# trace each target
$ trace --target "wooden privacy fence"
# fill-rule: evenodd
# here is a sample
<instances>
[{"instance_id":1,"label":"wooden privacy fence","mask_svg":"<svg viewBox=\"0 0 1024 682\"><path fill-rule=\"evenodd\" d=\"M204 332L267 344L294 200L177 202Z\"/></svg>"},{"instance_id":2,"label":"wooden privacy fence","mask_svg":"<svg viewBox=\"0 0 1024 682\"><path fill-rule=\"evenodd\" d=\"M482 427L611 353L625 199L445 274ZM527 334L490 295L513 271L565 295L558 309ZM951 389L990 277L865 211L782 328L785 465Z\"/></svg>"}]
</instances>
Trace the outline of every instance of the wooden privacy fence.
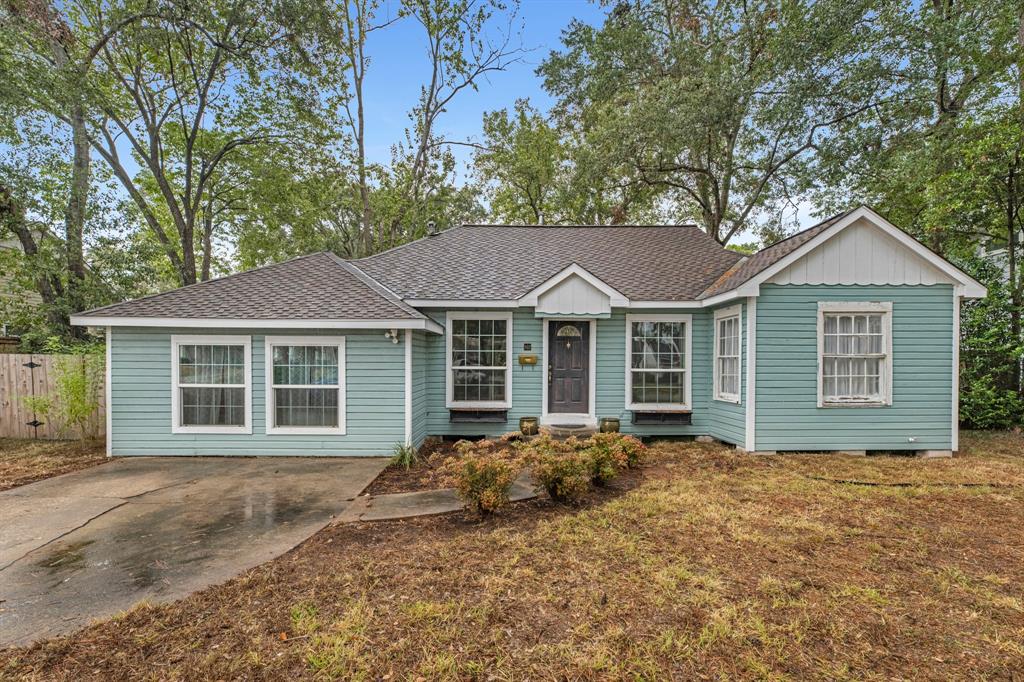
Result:
<instances>
[{"instance_id":1,"label":"wooden privacy fence","mask_svg":"<svg viewBox=\"0 0 1024 682\"><path fill-rule=\"evenodd\" d=\"M58 372L58 365L63 362L85 363L86 359L81 356L36 354L0 354L0 437L53 439L78 437L78 433L51 422L50 418L34 413L23 398L35 396L49 396L56 399L56 387ZM105 391L100 387L98 394L100 405L94 421L99 424L101 436L105 410Z\"/></svg>"}]
</instances>

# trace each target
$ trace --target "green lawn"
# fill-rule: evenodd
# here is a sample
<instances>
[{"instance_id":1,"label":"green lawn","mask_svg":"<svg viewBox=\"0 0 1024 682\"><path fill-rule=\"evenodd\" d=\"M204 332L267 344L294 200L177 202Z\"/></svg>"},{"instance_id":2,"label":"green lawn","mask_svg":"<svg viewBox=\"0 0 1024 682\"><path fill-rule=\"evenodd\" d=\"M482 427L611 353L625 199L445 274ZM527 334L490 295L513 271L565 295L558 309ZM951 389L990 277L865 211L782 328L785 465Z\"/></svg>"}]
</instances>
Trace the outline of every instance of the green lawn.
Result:
<instances>
[{"instance_id":1,"label":"green lawn","mask_svg":"<svg viewBox=\"0 0 1024 682\"><path fill-rule=\"evenodd\" d=\"M746 456L719 445L677 444L658 446L638 488L600 493L585 507L571 510L548 502L523 503L482 524L456 516L327 528L295 551L228 583L167 606L145 606L66 638L0 654L0 676L45 679L726 679L1015 679L1024 666L1024 438L1011 434L965 434L962 455L950 460L830 456Z\"/></svg>"}]
</instances>

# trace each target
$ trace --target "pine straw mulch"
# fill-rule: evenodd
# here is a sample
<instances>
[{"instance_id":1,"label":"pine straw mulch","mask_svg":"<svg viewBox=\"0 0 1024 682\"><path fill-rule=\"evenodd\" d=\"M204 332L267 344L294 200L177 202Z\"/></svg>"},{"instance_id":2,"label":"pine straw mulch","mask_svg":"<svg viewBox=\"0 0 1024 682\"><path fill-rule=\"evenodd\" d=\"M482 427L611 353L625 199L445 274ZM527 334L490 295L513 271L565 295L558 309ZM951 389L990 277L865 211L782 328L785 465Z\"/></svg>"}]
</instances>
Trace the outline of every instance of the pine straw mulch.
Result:
<instances>
[{"instance_id":1,"label":"pine straw mulch","mask_svg":"<svg viewBox=\"0 0 1024 682\"><path fill-rule=\"evenodd\" d=\"M479 522L460 515L329 527L290 553L233 580L169 605L141 607L67 637L0 653L0 678L73 680L498 679L1021 679L1024 660L1024 488L1024 438L1014 434L965 438L965 456L942 462L889 457L746 456L713 444L660 445L633 490L600 491L582 508L565 508L543 500L514 505L495 518ZM905 487L855 485L838 480L913 482ZM1009 487L955 487L960 482L1014 484Z\"/></svg>"},{"instance_id":2,"label":"pine straw mulch","mask_svg":"<svg viewBox=\"0 0 1024 682\"><path fill-rule=\"evenodd\" d=\"M390 465L364 490L364 494L376 495L429 490L452 487L453 483L444 468L444 462L455 454L455 441L430 438L419 449L417 462L407 469L401 466Z\"/></svg>"},{"instance_id":3,"label":"pine straw mulch","mask_svg":"<svg viewBox=\"0 0 1024 682\"><path fill-rule=\"evenodd\" d=\"M109 461L106 456L104 443L93 441L62 441L0 438L0 491L12 488L43 479L79 470Z\"/></svg>"}]
</instances>

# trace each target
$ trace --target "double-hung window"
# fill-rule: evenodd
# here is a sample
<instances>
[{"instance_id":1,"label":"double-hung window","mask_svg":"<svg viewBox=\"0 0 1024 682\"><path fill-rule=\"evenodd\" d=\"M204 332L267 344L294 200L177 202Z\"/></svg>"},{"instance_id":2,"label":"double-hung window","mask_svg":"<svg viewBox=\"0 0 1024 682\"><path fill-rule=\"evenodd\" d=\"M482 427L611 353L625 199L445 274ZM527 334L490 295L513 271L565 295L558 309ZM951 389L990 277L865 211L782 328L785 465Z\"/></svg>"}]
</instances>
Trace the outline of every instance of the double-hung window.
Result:
<instances>
[{"instance_id":1,"label":"double-hung window","mask_svg":"<svg viewBox=\"0 0 1024 682\"><path fill-rule=\"evenodd\" d=\"M714 400L740 403L741 369L741 306L733 306L715 311L714 366Z\"/></svg>"},{"instance_id":2,"label":"double-hung window","mask_svg":"<svg viewBox=\"0 0 1024 682\"><path fill-rule=\"evenodd\" d=\"M345 337L283 337L266 338L267 405L266 424L267 434L329 434L340 435L345 433Z\"/></svg>"},{"instance_id":3,"label":"double-hung window","mask_svg":"<svg viewBox=\"0 0 1024 682\"><path fill-rule=\"evenodd\" d=\"M511 348L512 320L511 313L493 312L471 312L449 311L446 323L447 351L446 375L447 407L455 409L508 409L511 404Z\"/></svg>"},{"instance_id":4,"label":"double-hung window","mask_svg":"<svg viewBox=\"0 0 1024 682\"><path fill-rule=\"evenodd\" d=\"M818 314L818 366L819 406L879 406L892 404L891 386L892 368L891 352L892 304L887 302L820 302Z\"/></svg>"},{"instance_id":5,"label":"double-hung window","mask_svg":"<svg viewBox=\"0 0 1024 682\"><path fill-rule=\"evenodd\" d=\"M635 411L666 411L690 409L690 375L691 315L626 315L626 408Z\"/></svg>"},{"instance_id":6,"label":"double-hung window","mask_svg":"<svg viewBox=\"0 0 1024 682\"><path fill-rule=\"evenodd\" d=\"M172 433L251 433L251 341L249 336L194 336L172 335Z\"/></svg>"}]
</instances>

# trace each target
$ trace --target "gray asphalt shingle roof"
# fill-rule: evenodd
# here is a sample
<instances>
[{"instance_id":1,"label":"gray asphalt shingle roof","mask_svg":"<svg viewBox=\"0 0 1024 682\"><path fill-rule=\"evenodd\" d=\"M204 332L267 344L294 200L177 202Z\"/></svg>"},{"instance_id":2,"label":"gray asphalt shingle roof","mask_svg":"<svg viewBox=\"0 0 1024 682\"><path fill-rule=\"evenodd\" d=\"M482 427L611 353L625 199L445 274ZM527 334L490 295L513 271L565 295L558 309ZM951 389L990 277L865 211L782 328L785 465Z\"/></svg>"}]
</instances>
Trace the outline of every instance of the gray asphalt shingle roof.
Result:
<instances>
[{"instance_id":1,"label":"gray asphalt shingle roof","mask_svg":"<svg viewBox=\"0 0 1024 682\"><path fill-rule=\"evenodd\" d=\"M697 226L534 227L512 226L461 226L352 263L405 299L509 300L518 298L574 263L633 300L693 300L741 257L737 253L726 250Z\"/></svg>"},{"instance_id":2,"label":"gray asphalt shingle roof","mask_svg":"<svg viewBox=\"0 0 1024 682\"><path fill-rule=\"evenodd\" d=\"M831 217L815 225L776 243L754 254L723 273L721 277L707 288L698 298L703 299L735 289L778 261L785 257L824 231L838 222L852 211L852 209Z\"/></svg>"},{"instance_id":3,"label":"gray asphalt shingle roof","mask_svg":"<svg viewBox=\"0 0 1024 682\"><path fill-rule=\"evenodd\" d=\"M134 300L111 305L89 311L82 315L102 317L128 317L222 319L295 319L424 319L423 315L400 300L349 263L330 253L320 252L272 265Z\"/></svg>"},{"instance_id":4,"label":"gray asphalt shingle roof","mask_svg":"<svg viewBox=\"0 0 1024 682\"><path fill-rule=\"evenodd\" d=\"M518 226L462 226L362 259L346 262L332 253L320 252L246 272L84 312L85 317L116 317L281 320L423 320L428 318L401 299L436 300L515 300L575 263L634 301L697 301L735 289L842 219L848 212L833 217L746 258L724 248L697 226L530 227Z\"/></svg>"}]
</instances>

